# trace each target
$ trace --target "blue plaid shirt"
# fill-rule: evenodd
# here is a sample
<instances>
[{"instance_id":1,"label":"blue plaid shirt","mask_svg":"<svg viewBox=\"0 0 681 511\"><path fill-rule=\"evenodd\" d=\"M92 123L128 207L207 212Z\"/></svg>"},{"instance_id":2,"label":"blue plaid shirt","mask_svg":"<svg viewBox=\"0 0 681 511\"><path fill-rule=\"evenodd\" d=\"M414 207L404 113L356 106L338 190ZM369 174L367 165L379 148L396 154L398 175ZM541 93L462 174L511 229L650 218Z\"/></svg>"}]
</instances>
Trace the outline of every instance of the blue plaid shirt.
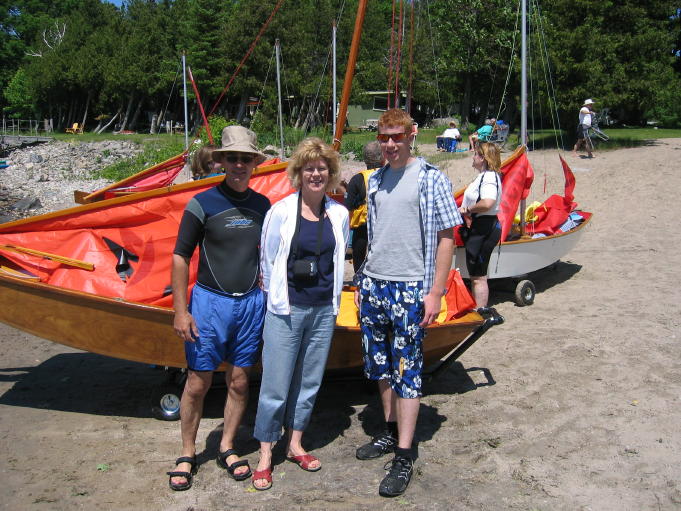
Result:
<instances>
[{"instance_id":1,"label":"blue plaid shirt","mask_svg":"<svg viewBox=\"0 0 681 511\"><path fill-rule=\"evenodd\" d=\"M420 157L416 159L420 164L418 178L420 209L421 217L424 223L423 227L425 240L424 253L424 261L425 267L423 289L426 295L433 286L435 275L435 261L437 246L437 233L463 223L453 196L451 181L438 169ZM368 208L367 223L368 229L369 251L371 251L371 243L373 232L373 226L376 221L376 195L383 177L389 166L386 165L373 173L369 178L367 196Z\"/></svg>"}]
</instances>

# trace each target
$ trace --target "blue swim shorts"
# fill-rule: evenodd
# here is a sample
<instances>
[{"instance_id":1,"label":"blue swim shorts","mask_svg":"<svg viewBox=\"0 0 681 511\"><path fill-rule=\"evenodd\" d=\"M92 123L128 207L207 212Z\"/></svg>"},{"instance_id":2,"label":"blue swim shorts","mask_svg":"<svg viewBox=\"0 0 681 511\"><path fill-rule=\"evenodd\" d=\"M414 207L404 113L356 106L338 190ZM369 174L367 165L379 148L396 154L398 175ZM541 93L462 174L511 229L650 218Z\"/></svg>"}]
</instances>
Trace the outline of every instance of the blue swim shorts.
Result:
<instances>
[{"instance_id":1,"label":"blue swim shorts","mask_svg":"<svg viewBox=\"0 0 681 511\"><path fill-rule=\"evenodd\" d=\"M195 371L215 371L224 360L237 367L249 367L254 365L258 360L261 343L265 311L264 293L257 288L242 296L231 296L220 294L196 284L192 292L190 311L197 325L199 335L195 342L185 342L185 351L188 367Z\"/></svg>"},{"instance_id":2,"label":"blue swim shorts","mask_svg":"<svg viewBox=\"0 0 681 511\"><path fill-rule=\"evenodd\" d=\"M422 341L426 330L418 324L423 320L423 285L422 281L414 282L386 281L363 276L360 282L360 315L365 371L366 377L372 380L390 379L391 388L402 398L415 398L421 396L421 376L423 364Z\"/></svg>"}]
</instances>

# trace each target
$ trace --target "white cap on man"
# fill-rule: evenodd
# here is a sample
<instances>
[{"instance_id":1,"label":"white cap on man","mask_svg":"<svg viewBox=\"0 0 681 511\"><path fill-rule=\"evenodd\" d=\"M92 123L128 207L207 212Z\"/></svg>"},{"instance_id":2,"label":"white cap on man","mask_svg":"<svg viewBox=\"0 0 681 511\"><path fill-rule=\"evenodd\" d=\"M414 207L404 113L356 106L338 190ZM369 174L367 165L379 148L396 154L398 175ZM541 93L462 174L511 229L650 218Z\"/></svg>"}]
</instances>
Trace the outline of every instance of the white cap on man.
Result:
<instances>
[{"instance_id":1,"label":"white cap on man","mask_svg":"<svg viewBox=\"0 0 681 511\"><path fill-rule=\"evenodd\" d=\"M594 104L594 101L591 99L586 99L584 102L584 106L586 106Z\"/></svg>"}]
</instances>

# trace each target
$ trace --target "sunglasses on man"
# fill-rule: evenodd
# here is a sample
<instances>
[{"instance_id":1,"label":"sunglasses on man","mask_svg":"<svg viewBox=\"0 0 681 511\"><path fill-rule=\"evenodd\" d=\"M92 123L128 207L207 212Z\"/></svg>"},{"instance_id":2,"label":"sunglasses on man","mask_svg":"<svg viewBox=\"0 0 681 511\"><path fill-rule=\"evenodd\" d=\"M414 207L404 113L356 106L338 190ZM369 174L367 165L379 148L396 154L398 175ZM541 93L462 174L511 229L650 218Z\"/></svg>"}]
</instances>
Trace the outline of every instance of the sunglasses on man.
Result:
<instances>
[{"instance_id":1,"label":"sunglasses on man","mask_svg":"<svg viewBox=\"0 0 681 511\"><path fill-rule=\"evenodd\" d=\"M378 134L376 137L379 142L386 143L391 139L395 142L400 142L404 140L408 135L404 132L392 134Z\"/></svg>"},{"instance_id":2,"label":"sunglasses on man","mask_svg":"<svg viewBox=\"0 0 681 511\"><path fill-rule=\"evenodd\" d=\"M228 154L223 156L222 160L232 164L240 163L245 164L249 164L256 158L252 155L240 155Z\"/></svg>"}]
</instances>

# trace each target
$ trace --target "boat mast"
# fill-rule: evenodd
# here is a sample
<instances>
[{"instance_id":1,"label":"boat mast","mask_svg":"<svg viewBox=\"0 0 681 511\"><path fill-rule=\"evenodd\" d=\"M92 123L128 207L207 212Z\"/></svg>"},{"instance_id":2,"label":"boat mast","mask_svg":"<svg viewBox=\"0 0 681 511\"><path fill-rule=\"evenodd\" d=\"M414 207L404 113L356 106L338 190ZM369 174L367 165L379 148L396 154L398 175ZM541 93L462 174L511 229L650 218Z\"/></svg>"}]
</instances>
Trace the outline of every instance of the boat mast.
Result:
<instances>
[{"instance_id":1,"label":"boat mast","mask_svg":"<svg viewBox=\"0 0 681 511\"><path fill-rule=\"evenodd\" d=\"M333 147L337 152L340 148L344 126L346 121L348 104L351 91L355 67L359 50L359 47L366 8L367 0L359 0L352 41L348 59L339 111L335 129L335 134L333 142Z\"/></svg>"},{"instance_id":2,"label":"boat mast","mask_svg":"<svg viewBox=\"0 0 681 511\"><path fill-rule=\"evenodd\" d=\"M526 17L527 5L526 0L521 0L521 119L520 140L519 144L527 149L527 76L526 71L527 65L527 15ZM522 238L525 234L525 217L526 203L525 199L521 199L519 207L520 225L520 234Z\"/></svg>"},{"instance_id":3,"label":"boat mast","mask_svg":"<svg viewBox=\"0 0 681 511\"><path fill-rule=\"evenodd\" d=\"M284 148L283 114L282 109L281 83L280 76L280 42L278 38L275 40L276 66L277 83L278 99L278 116L280 136L280 157L283 161L285 155Z\"/></svg>"},{"instance_id":4,"label":"boat mast","mask_svg":"<svg viewBox=\"0 0 681 511\"><path fill-rule=\"evenodd\" d=\"M186 70L186 54L184 50L182 53L183 85L184 105L184 121L185 143L185 150L188 150L189 145L188 136L188 116L187 93Z\"/></svg>"},{"instance_id":5,"label":"boat mast","mask_svg":"<svg viewBox=\"0 0 681 511\"><path fill-rule=\"evenodd\" d=\"M333 120L333 126L336 126L337 116L337 82L336 59L337 57L336 52L337 30L336 21L334 20L332 24L332 90Z\"/></svg>"}]
</instances>

